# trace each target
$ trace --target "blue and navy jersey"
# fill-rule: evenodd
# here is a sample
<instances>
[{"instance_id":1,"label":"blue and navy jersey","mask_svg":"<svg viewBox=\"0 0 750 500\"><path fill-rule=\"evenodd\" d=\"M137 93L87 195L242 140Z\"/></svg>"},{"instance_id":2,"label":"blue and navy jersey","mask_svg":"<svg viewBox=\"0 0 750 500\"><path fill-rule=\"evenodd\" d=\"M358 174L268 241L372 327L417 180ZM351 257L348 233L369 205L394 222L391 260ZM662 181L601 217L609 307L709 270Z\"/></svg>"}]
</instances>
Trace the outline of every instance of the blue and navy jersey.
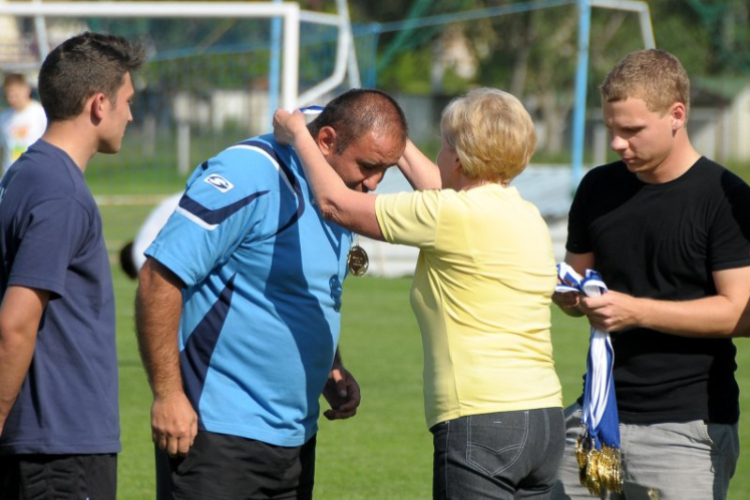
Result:
<instances>
[{"instance_id":1,"label":"blue and navy jersey","mask_svg":"<svg viewBox=\"0 0 750 500\"><path fill-rule=\"evenodd\" d=\"M340 333L341 295L351 234L339 226L324 219L314 203L299 160L291 148L277 144L271 136L263 136L232 146L198 167L190 178L178 207L146 254L166 266L185 283L180 331L181 368L186 392L198 414L200 429L249 438L281 446L300 446L317 432L318 400L329 373Z\"/></svg>"}]
</instances>

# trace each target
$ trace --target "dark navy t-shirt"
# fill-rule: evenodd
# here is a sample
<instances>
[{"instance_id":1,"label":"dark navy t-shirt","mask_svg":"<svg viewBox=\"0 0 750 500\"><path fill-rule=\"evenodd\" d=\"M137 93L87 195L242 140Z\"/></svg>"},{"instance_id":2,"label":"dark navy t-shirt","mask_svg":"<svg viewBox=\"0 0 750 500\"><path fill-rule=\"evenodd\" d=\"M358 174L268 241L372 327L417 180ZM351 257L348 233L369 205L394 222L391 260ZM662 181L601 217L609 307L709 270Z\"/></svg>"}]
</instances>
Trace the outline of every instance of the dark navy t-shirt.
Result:
<instances>
[{"instance_id":1,"label":"dark navy t-shirt","mask_svg":"<svg viewBox=\"0 0 750 500\"><path fill-rule=\"evenodd\" d=\"M94 454L119 452L118 378L116 353L114 296L108 257L103 237L100 214L81 171L65 152L40 139L10 169L0 183L0 293L4 294L10 285L50 291L51 296L40 323L32 364L0 437L0 454Z\"/></svg>"}]
</instances>

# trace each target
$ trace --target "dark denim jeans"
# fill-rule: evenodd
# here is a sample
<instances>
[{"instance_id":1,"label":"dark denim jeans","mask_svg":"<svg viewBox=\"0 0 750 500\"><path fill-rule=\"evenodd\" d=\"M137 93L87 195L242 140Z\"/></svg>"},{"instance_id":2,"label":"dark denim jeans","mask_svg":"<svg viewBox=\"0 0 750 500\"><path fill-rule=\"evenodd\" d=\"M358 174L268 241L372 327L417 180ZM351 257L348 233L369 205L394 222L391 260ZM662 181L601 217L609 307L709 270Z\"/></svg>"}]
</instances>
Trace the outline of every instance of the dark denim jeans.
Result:
<instances>
[{"instance_id":1,"label":"dark denim jeans","mask_svg":"<svg viewBox=\"0 0 750 500\"><path fill-rule=\"evenodd\" d=\"M549 497L565 447L565 427L562 407L533 410L495 413L463 417L438 424L431 429L434 437L433 494L434 499L543 499Z\"/></svg>"}]
</instances>

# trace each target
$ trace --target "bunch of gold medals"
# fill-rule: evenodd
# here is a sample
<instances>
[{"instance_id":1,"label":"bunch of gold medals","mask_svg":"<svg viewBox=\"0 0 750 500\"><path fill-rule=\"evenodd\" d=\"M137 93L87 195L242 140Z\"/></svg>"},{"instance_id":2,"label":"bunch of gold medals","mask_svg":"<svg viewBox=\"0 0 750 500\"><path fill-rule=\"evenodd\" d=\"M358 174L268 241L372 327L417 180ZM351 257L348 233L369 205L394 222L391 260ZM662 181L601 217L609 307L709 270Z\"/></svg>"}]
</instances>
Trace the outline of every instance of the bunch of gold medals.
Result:
<instances>
[{"instance_id":1,"label":"bunch of gold medals","mask_svg":"<svg viewBox=\"0 0 750 500\"><path fill-rule=\"evenodd\" d=\"M604 445L600 449L596 449L594 439L585 432L578 439L576 447L576 456L579 468L579 475L580 481L593 495L600 496L603 490L622 493L623 487L620 450Z\"/></svg>"}]
</instances>

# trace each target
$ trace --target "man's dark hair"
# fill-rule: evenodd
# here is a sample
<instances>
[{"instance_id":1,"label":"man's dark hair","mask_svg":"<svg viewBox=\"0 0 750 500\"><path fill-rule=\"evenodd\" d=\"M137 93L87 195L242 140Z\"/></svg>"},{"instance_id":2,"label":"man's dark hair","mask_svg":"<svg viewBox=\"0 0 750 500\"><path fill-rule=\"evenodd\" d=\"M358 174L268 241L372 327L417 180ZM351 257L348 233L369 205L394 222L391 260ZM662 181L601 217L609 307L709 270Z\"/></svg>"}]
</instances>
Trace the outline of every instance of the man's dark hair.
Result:
<instances>
[{"instance_id":1,"label":"man's dark hair","mask_svg":"<svg viewBox=\"0 0 750 500\"><path fill-rule=\"evenodd\" d=\"M38 88L41 102L49 121L61 121L77 116L82 112L86 101L93 95L99 92L103 92L112 103L116 102L117 93L124 83L125 74L134 71L145 61L145 50L141 45L132 43L118 36L86 32L67 40L53 50L44 61L40 70Z\"/></svg>"},{"instance_id":2,"label":"man's dark hair","mask_svg":"<svg viewBox=\"0 0 750 500\"><path fill-rule=\"evenodd\" d=\"M317 137L321 127L330 126L335 130L337 139L336 153L340 154L353 142L373 130L387 134L399 136L405 144L408 134L408 130L406 121L403 111L394 99L384 92L372 89L351 89L329 102L319 116L314 119L309 125L309 129L313 137Z\"/></svg>"},{"instance_id":3,"label":"man's dark hair","mask_svg":"<svg viewBox=\"0 0 750 500\"><path fill-rule=\"evenodd\" d=\"M119 256L120 264L122 269L127 276L132 279L137 279L139 269L137 268L133 258L133 242L129 241L120 249Z\"/></svg>"}]
</instances>

